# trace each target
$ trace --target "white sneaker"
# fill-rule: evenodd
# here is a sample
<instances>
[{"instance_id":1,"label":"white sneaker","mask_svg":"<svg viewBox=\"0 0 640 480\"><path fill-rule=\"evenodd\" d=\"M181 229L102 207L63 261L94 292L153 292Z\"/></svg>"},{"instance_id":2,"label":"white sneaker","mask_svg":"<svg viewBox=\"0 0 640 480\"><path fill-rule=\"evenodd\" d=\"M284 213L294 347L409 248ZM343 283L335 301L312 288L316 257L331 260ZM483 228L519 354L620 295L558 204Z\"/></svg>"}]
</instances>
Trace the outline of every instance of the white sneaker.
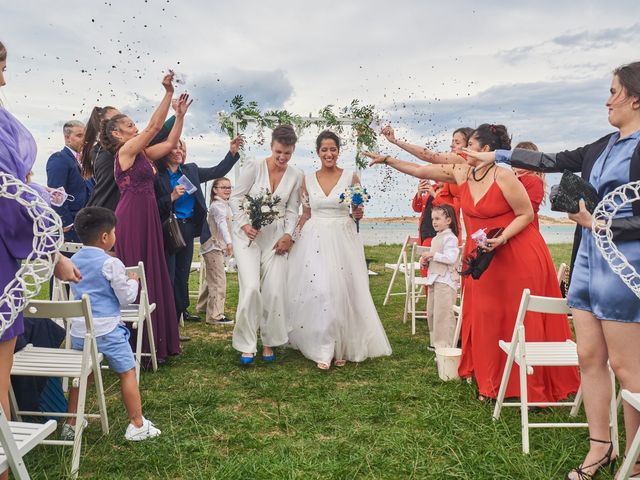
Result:
<instances>
[{"instance_id":1,"label":"white sneaker","mask_svg":"<svg viewBox=\"0 0 640 480\"><path fill-rule=\"evenodd\" d=\"M161 434L160 430L156 428L152 422L143 417L143 423L141 427L137 427L130 423L127 428L125 434L125 439L131 441L142 441L150 438L155 437Z\"/></svg>"},{"instance_id":2,"label":"white sneaker","mask_svg":"<svg viewBox=\"0 0 640 480\"><path fill-rule=\"evenodd\" d=\"M75 426L66 423L63 424L60 436L60 440L67 441L73 441L75 438ZM83 423L84 427L85 430L88 426L88 422L85 418Z\"/></svg>"}]
</instances>

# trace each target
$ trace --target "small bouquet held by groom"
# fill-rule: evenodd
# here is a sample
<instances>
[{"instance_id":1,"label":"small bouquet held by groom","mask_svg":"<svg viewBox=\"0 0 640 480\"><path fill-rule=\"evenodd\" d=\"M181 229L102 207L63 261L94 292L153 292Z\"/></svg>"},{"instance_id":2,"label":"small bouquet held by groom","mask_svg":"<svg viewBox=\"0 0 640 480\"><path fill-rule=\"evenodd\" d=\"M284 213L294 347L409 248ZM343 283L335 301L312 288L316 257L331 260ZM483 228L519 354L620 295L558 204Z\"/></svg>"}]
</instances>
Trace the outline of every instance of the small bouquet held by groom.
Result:
<instances>
[{"instance_id":1,"label":"small bouquet held by groom","mask_svg":"<svg viewBox=\"0 0 640 480\"><path fill-rule=\"evenodd\" d=\"M243 203L243 210L248 216L250 221L251 227L257 230L272 223L280 217L280 213L275 207L280 203L281 198L266 190L261 195L254 197L247 194ZM248 246L252 244L251 239Z\"/></svg>"}]
</instances>

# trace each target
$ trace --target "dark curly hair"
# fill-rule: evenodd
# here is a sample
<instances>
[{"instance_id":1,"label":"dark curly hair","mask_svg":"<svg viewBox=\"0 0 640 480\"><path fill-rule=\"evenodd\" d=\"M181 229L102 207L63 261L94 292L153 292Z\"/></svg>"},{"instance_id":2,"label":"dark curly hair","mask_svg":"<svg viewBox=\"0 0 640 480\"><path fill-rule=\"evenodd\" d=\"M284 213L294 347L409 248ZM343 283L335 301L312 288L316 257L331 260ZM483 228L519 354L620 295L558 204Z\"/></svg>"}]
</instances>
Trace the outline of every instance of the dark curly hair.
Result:
<instances>
[{"instance_id":1,"label":"dark curly hair","mask_svg":"<svg viewBox=\"0 0 640 480\"><path fill-rule=\"evenodd\" d=\"M340 151L341 146L340 138L333 132L329 130L325 130L319 134L316 140L316 152L318 153L320 149L323 140L333 140Z\"/></svg>"},{"instance_id":2,"label":"dark curly hair","mask_svg":"<svg viewBox=\"0 0 640 480\"><path fill-rule=\"evenodd\" d=\"M479 143L481 148L488 145L491 151L499 149L510 150L511 148L511 138L508 133L506 126L493 124L480 124L474 131L471 137L476 139Z\"/></svg>"},{"instance_id":3,"label":"dark curly hair","mask_svg":"<svg viewBox=\"0 0 640 480\"><path fill-rule=\"evenodd\" d=\"M113 136L113 132L118 129L118 122L127 116L123 114L118 114L107 120L102 121L100 128L100 134L99 139L101 147L108 151L114 155L122 145L120 141Z\"/></svg>"}]
</instances>

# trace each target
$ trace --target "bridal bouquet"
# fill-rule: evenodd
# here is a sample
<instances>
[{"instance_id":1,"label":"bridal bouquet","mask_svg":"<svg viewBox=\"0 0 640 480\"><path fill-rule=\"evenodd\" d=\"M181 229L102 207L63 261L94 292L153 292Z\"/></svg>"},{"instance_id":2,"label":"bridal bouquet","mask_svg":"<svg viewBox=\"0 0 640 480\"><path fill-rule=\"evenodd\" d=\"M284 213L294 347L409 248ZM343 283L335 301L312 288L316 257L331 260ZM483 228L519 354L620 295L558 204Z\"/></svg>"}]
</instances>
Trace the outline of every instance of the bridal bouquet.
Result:
<instances>
[{"instance_id":1,"label":"bridal bouquet","mask_svg":"<svg viewBox=\"0 0 640 480\"><path fill-rule=\"evenodd\" d=\"M367 191L363 186L359 184L355 184L346 188L344 192L339 195L340 203L351 204L355 206L355 207L359 207L370 200L370 196ZM359 219L354 219L356 224L357 232L359 232Z\"/></svg>"},{"instance_id":2,"label":"bridal bouquet","mask_svg":"<svg viewBox=\"0 0 640 480\"><path fill-rule=\"evenodd\" d=\"M280 213L275 207L280 203L281 199L278 195L277 197L267 190L260 195L255 197L249 195L245 195L245 200L242 207L244 212L248 215L252 228L259 230L263 227L269 225L280 217ZM252 241L250 241L249 246L251 245Z\"/></svg>"},{"instance_id":3,"label":"bridal bouquet","mask_svg":"<svg viewBox=\"0 0 640 480\"><path fill-rule=\"evenodd\" d=\"M488 267L495 254L495 250L488 251L484 249L487 240L491 238L497 238L505 228L494 228L487 233L485 229L481 229L470 235L477 245L476 249L467 255L463 260L463 269L460 274L464 276L472 275L470 276L477 281Z\"/></svg>"}]
</instances>

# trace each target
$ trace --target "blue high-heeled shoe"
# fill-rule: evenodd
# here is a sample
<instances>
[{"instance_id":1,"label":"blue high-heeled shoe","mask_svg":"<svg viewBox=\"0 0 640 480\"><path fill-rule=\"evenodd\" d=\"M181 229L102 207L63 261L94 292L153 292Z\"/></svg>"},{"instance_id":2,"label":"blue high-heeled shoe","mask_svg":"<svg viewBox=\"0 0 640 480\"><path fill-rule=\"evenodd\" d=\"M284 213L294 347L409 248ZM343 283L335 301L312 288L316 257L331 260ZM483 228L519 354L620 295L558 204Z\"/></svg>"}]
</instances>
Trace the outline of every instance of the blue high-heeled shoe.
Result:
<instances>
[{"instance_id":1,"label":"blue high-heeled shoe","mask_svg":"<svg viewBox=\"0 0 640 480\"><path fill-rule=\"evenodd\" d=\"M254 356L249 357L241 355L240 357L240 361L241 365L247 365L252 364L254 360Z\"/></svg>"}]
</instances>

